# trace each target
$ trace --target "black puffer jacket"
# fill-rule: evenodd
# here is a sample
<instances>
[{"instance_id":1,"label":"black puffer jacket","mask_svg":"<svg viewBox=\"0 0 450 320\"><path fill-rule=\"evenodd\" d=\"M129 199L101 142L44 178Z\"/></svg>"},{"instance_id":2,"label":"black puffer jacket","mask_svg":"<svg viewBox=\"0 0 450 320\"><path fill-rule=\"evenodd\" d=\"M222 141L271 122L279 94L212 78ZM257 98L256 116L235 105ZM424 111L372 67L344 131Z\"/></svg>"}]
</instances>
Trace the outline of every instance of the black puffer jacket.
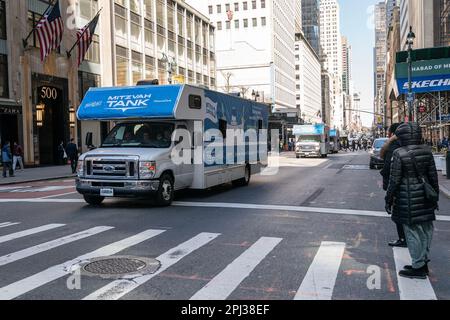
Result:
<instances>
[{"instance_id":1,"label":"black puffer jacket","mask_svg":"<svg viewBox=\"0 0 450 320\"><path fill-rule=\"evenodd\" d=\"M418 168L421 174L426 177L433 188L439 195L439 186L437 173L433 156L430 149L427 146L421 145L422 136L420 126L415 123L407 123L401 125L395 133L401 146L402 147L394 151L390 175L389 184L386 196L386 203L393 205L393 209L392 220L397 223L405 224L409 225L424 222L434 221L436 219L435 212L437 205L429 202L425 197L423 185L419 180L409 153L411 153L415 156Z\"/></svg>"},{"instance_id":2,"label":"black puffer jacket","mask_svg":"<svg viewBox=\"0 0 450 320\"><path fill-rule=\"evenodd\" d=\"M399 148L401 147L399 142L396 140L390 143L389 144L388 149L385 154L384 157L384 164L383 168L380 172L383 178L383 190L387 191L388 186L390 177L391 164L394 151Z\"/></svg>"}]
</instances>

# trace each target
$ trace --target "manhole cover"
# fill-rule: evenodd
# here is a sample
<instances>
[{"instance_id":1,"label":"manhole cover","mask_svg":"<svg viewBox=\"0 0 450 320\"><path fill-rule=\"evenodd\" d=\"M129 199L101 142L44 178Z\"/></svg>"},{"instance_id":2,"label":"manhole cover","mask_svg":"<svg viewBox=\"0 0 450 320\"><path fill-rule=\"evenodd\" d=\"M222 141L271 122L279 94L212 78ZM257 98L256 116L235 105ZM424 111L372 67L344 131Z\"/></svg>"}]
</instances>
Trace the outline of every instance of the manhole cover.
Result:
<instances>
[{"instance_id":1,"label":"manhole cover","mask_svg":"<svg viewBox=\"0 0 450 320\"><path fill-rule=\"evenodd\" d=\"M88 276L95 276L105 278L117 278L132 277L138 275L142 275L155 273L160 268L160 263L158 260L149 258L128 256L110 256L108 257L104 257L92 259L82 264L81 265L81 273Z\"/></svg>"}]
</instances>

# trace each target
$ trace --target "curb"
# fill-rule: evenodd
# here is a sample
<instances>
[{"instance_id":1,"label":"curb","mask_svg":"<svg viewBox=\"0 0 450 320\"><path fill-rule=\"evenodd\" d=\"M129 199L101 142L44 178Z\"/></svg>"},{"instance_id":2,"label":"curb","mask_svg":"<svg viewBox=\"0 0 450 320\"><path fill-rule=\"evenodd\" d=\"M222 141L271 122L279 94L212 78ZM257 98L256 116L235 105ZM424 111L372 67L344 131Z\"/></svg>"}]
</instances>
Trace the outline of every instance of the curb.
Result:
<instances>
[{"instance_id":1,"label":"curb","mask_svg":"<svg viewBox=\"0 0 450 320\"><path fill-rule=\"evenodd\" d=\"M36 182L43 181L48 181L62 179L70 178L74 178L77 176L75 175L64 175L66 176L62 176L43 178L39 178L26 180L13 182L0 183L0 187L3 186L19 184Z\"/></svg>"},{"instance_id":2,"label":"curb","mask_svg":"<svg viewBox=\"0 0 450 320\"><path fill-rule=\"evenodd\" d=\"M443 186L444 185L439 184L439 188L442 193L448 198L450 199L450 190Z\"/></svg>"}]
</instances>

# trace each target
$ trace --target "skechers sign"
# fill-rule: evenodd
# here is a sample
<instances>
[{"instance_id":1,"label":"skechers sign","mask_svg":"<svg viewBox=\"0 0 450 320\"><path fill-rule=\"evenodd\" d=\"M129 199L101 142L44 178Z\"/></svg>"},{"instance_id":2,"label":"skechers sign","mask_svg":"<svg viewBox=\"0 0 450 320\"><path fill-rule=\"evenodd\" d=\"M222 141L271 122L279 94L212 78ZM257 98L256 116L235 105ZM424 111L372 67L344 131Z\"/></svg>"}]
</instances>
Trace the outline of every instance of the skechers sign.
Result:
<instances>
[{"instance_id":1,"label":"skechers sign","mask_svg":"<svg viewBox=\"0 0 450 320\"><path fill-rule=\"evenodd\" d=\"M417 93L431 92L446 91L450 90L450 59L438 59L434 60L428 60L413 62L412 67L412 79L411 86L412 92ZM398 89L400 94L408 93L408 89L409 85L408 80L408 63L398 63L396 66L396 76Z\"/></svg>"},{"instance_id":2,"label":"skechers sign","mask_svg":"<svg viewBox=\"0 0 450 320\"><path fill-rule=\"evenodd\" d=\"M119 119L142 118L170 118L174 117L175 109L182 87L178 85L169 85L167 86L146 86L126 87L104 88L93 88L89 89L78 110L77 116L79 120L98 120Z\"/></svg>"}]
</instances>

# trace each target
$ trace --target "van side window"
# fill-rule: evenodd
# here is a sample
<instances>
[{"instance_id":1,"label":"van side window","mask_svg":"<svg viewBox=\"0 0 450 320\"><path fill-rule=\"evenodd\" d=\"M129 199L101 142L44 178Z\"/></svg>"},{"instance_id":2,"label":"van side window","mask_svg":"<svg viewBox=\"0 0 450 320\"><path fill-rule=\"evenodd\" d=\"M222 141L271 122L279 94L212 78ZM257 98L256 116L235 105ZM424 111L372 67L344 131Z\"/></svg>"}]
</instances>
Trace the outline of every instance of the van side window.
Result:
<instances>
[{"instance_id":1,"label":"van side window","mask_svg":"<svg viewBox=\"0 0 450 320\"><path fill-rule=\"evenodd\" d=\"M219 129L221 132L223 139L226 139L227 123L227 121L220 119L219 120Z\"/></svg>"},{"instance_id":2,"label":"van side window","mask_svg":"<svg viewBox=\"0 0 450 320\"><path fill-rule=\"evenodd\" d=\"M189 95L189 108L192 109L201 109L202 104L201 97L197 95Z\"/></svg>"}]
</instances>

